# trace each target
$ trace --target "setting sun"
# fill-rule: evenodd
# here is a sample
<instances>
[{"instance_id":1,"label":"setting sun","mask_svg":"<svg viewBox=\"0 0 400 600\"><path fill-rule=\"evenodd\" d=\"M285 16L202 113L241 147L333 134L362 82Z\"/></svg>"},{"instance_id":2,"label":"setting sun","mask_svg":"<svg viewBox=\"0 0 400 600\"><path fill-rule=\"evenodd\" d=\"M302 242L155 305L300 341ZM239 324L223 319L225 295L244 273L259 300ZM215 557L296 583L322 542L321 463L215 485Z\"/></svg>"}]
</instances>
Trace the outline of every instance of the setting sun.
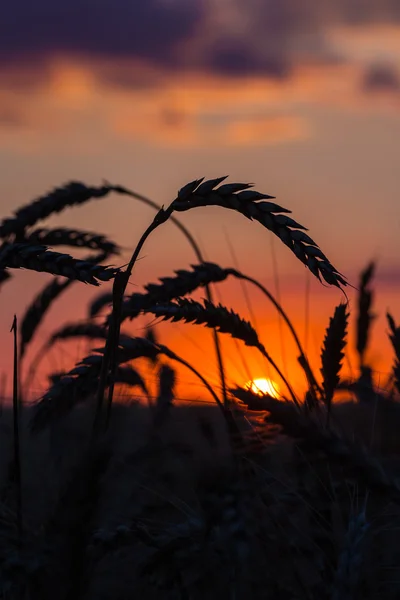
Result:
<instances>
[{"instance_id":1,"label":"setting sun","mask_svg":"<svg viewBox=\"0 0 400 600\"><path fill-rule=\"evenodd\" d=\"M275 382L269 379L263 378L258 378L250 381L246 384L246 388L251 390L252 392L260 395L267 394L277 399L280 396L279 387Z\"/></svg>"}]
</instances>

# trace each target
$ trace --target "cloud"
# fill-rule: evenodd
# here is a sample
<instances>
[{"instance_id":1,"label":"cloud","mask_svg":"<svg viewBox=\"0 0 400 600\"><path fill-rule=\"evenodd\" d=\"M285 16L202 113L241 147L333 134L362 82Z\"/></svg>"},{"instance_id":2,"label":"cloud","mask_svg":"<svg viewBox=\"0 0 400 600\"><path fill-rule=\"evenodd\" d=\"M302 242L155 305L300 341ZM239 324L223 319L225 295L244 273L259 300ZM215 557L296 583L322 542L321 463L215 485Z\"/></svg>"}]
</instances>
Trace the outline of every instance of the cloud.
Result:
<instances>
[{"instance_id":1,"label":"cloud","mask_svg":"<svg viewBox=\"0 0 400 600\"><path fill-rule=\"evenodd\" d=\"M380 285L386 286L390 288L400 288L400 266L393 265L389 267L387 266L383 266L381 267L378 265L376 276L376 279L378 286Z\"/></svg>"},{"instance_id":2,"label":"cloud","mask_svg":"<svg viewBox=\"0 0 400 600\"><path fill-rule=\"evenodd\" d=\"M111 129L118 137L149 142L160 146L196 148L206 147L225 147L267 145L304 139L309 136L309 127L303 119L291 115L275 114L244 115L238 116L234 114L228 115L217 112L213 114L197 113L187 113L175 109L160 106L159 111L145 115L136 111L128 113L115 115L111 120Z\"/></svg>"},{"instance_id":3,"label":"cloud","mask_svg":"<svg viewBox=\"0 0 400 600\"><path fill-rule=\"evenodd\" d=\"M21 0L17 2L8 2L2 7L0 23L0 59L3 64L21 63L26 64L59 53L67 53L117 58L124 57L139 57L156 61L161 64L172 64L176 59L176 51L181 41L190 38L203 13L203 2L199 0L192 2L162 2L158 0L88 0L70 0L66 2L55 2L51 0Z\"/></svg>"},{"instance_id":4,"label":"cloud","mask_svg":"<svg viewBox=\"0 0 400 600\"><path fill-rule=\"evenodd\" d=\"M400 76L397 70L389 64L377 64L371 66L365 70L362 87L367 92L373 92L377 91L381 92L400 92Z\"/></svg>"},{"instance_id":5,"label":"cloud","mask_svg":"<svg viewBox=\"0 0 400 600\"><path fill-rule=\"evenodd\" d=\"M24 128L27 126L27 121L22 111L14 106L9 105L5 103L4 105L0 103L0 130L12 130Z\"/></svg>"},{"instance_id":6,"label":"cloud","mask_svg":"<svg viewBox=\"0 0 400 600\"><path fill-rule=\"evenodd\" d=\"M330 0L309 1L286 0L190 0L78 0L57 3L52 0L20 0L5 3L2 9L0 24L0 67L3 73L21 69L43 73L54 56L84 57L116 63L141 60L164 69L197 69L216 74L237 75L262 73L276 77L285 77L292 66L306 56L325 60L331 58L329 48L324 42L324 28L336 23L353 23L356 13L364 23L385 17L393 21L400 19L397 0L338 0L333 9ZM134 74L126 70L115 74L115 83L127 86L138 81ZM107 74L112 80L112 74L108 68Z\"/></svg>"}]
</instances>

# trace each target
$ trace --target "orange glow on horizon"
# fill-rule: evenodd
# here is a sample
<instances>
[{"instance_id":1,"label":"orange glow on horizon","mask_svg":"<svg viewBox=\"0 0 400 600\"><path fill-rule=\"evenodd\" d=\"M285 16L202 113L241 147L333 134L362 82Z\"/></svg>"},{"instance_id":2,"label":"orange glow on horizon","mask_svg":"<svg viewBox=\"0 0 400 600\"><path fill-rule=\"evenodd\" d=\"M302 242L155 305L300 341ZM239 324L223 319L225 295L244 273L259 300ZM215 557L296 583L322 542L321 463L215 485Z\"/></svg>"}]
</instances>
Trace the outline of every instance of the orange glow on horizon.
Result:
<instances>
[{"instance_id":1,"label":"orange glow on horizon","mask_svg":"<svg viewBox=\"0 0 400 600\"><path fill-rule=\"evenodd\" d=\"M245 387L250 390L254 393L261 396L267 394L275 398L280 398L280 392L279 387L275 382L270 379L264 378L258 378L251 381L247 382Z\"/></svg>"}]
</instances>

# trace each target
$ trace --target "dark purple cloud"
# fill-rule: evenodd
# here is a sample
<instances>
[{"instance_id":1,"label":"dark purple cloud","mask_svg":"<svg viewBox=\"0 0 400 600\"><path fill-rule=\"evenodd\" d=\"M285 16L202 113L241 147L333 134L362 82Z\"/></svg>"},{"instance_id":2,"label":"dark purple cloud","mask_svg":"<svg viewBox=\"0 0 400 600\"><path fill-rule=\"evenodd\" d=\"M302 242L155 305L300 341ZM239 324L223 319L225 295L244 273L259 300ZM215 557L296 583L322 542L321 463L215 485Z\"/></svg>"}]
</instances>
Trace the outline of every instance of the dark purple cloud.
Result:
<instances>
[{"instance_id":1,"label":"dark purple cloud","mask_svg":"<svg viewBox=\"0 0 400 600\"><path fill-rule=\"evenodd\" d=\"M236 76L241 76L262 73L279 78L287 76L290 70L291 62L282 48L280 52L271 48L269 52L261 52L244 40L224 38L218 40L210 47L209 51L203 60L203 67L209 70L223 75Z\"/></svg>"},{"instance_id":2,"label":"dark purple cloud","mask_svg":"<svg viewBox=\"0 0 400 600\"><path fill-rule=\"evenodd\" d=\"M110 58L127 57L135 57L151 59L164 64L174 62L178 44L192 35L203 14L203 2L200 0L184 2L164 2L156 0L16 0L2 4L0 16L0 60L4 63L27 62L59 52L101 56Z\"/></svg>"},{"instance_id":3,"label":"dark purple cloud","mask_svg":"<svg viewBox=\"0 0 400 600\"><path fill-rule=\"evenodd\" d=\"M3 3L0 14L0 77L25 67L25 72L34 72L36 76L43 76L48 58L57 53L68 55L100 58L117 67L113 75L112 66L105 69L105 78L125 87L140 85L140 77L119 66L127 59L142 59L159 67L197 69L228 75L263 73L277 77L285 77L293 64L303 59L305 39L311 40L308 47L323 60L329 59L329 51L325 56L321 33L326 25L339 22L373 22L377 20L400 20L400 0L325 0L232 0L220 11L218 0L11 0ZM208 39L207 24L212 24L217 11L221 22ZM235 12L241 15L239 24L230 16ZM192 52L196 47L202 50Z\"/></svg>"},{"instance_id":4,"label":"dark purple cloud","mask_svg":"<svg viewBox=\"0 0 400 600\"><path fill-rule=\"evenodd\" d=\"M365 71L363 79L363 87L365 91L370 92L379 91L396 92L400 92L400 74L391 64L378 64L372 65Z\"/></svg>"},{"instance_id":5,"label":"dark purple cloud","mask_svg":"<svg viewBox=\"0 0 400 600\"><path fill-rule=\"evenodd\" d=\"M379 293L379 284L386 286L390 288L400 288L400 266L384 267L385 266L379 267L378 264L376 276L376 280Z\"/></svg>"}]
</instances>

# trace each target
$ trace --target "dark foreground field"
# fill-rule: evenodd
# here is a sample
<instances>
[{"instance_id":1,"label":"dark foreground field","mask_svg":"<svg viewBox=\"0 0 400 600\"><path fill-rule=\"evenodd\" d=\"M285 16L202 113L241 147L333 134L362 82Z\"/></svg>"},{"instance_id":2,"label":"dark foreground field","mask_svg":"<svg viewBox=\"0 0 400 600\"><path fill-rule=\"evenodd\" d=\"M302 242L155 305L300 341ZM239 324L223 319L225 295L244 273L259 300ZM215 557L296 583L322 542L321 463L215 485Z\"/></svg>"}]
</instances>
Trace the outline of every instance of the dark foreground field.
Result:
<instances>
[{"instance_id":1,"label":"dark foreground field","mask_svg":"<svg viewBox=\"0 0 400 600\"><path fill-rule=\"evenodd\" d=\"M19 548L12 446L12 414L4 409L1 420L1 598L70 599L193 598L337 598L399 598L400 541L398 535L400 490L398 485L400 450L398 442L399 406L394 403L363 407L354 403L335 407L335 425L328 434L313 416L303 421L293 407L267 398L261 401L272 412L237 414L244 437L236 450L232 447L221 412L215 407L172 407L159 419L160 413L134 403L126 405L115 404L108 434L99 441L89 443L94 406L80 408L42 432L32 435L22 424L22 483L23 545ZM362 449L362 437L369 447L373 429L375 450ZM22 421L29 421L29 409L25 409Z\"/></svg>"}]
</instances>

